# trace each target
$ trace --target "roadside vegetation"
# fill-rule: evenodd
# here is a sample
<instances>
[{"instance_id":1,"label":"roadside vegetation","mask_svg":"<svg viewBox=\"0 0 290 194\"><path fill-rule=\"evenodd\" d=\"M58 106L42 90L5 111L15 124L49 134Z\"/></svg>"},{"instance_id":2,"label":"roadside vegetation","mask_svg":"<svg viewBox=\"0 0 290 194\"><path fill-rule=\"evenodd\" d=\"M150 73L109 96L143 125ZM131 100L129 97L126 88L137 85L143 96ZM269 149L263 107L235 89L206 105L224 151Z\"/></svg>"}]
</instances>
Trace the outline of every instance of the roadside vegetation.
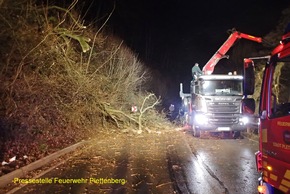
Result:
<instances>
[{"instance_id":1,"label":"roadside vegetation","mask_svg":"<svg viewBox=\"0 0 290 194\"><path fill-rule=\"evenodd\" d=\"M147 92L146 84L150 82L149 72L128 47L120 40L104 30L103 26L97 28L89 24L85 24L74 8L76 1L67 8L52 6L36 6L34 1L19 0L15 1L4 0L0 2L0 97L0 162L6 161L15 156L19 162L15 165L8 168L2 169L1 175L21 166L81 140L96 137L98 133L105 131L112 134L122 132L137 134L144 132L158 132L171 125L162 113L158 112L156 107L160 106L161 99L152 93ZM138 107L136 112L131 111L132 106Z\"/></svg>"},{"instance_id":2,"label":"roadside vegetation","mask_svg":"<svg viewBox=\"0 0 290 194\"><path fill-rule=\"evenodd\" d=\"M261 44L259 44L247 41L243 41L238 42L239 46L233 47L231 53L230 57L233 61L233 64L239 64L236 66L243 67L242 64L244 58L255 57L260 57L270 55L271 51L278 45L284 33L285 29L290 21L290 7L283 9L280 19L275 27L274 25L272 29L269 33L262 37L263 41ZM258 110L260 98L260 90L262 82L263 76L264 67L267 62L267 59L254 59L255 69L256 74L255 75L255 91L252 97L256 100L256 114L258 114ZM282 85L284 86L279 88L287 88L289 80L290 67L284 66L280 66L276 72L274 83L274 85ZM282 98L286 95L288 98L288 93L284 91L276 91L277 95L277 99ZM236 68L241 72L243 71L242 68Z\"/></svg>"},{"instance_id":3,"label":"roadside vegetation","mask_svg":"<svg viewBox=\"0 0 290 194\"><path fill-rule=\"evenodd\" d=\"M272 50L276 46L278 45L284 33L285 29L289 23L290 21L290 7L283 9L282 15L280 19L277 23L277 26L273 28L274 29L263 38L268 41L268 43L272 44L273 45L260 51L257 56L264 56L269 55ZM274 85L275 86L281 85L281 87L275 87L275 92L277 95L278 103L282 103L278 101L280 100L278 99L284 99L289 96L288 91L289 93L289 83L290 67L288 66L280 65L282 66L278 66L274 76L275 77L273 86ZM253 96L256 101L256 107L260 106L259 105L260 97L260 90L262 82L263 77L263 73L264 67L266 63L266 60L254 60L257 74L256 75L255 85L256 89L254 94ZM284 88L284 91L276 91L280 89ZM258 112L257 108L255 112Z\"/></svg>"}]
</instances>

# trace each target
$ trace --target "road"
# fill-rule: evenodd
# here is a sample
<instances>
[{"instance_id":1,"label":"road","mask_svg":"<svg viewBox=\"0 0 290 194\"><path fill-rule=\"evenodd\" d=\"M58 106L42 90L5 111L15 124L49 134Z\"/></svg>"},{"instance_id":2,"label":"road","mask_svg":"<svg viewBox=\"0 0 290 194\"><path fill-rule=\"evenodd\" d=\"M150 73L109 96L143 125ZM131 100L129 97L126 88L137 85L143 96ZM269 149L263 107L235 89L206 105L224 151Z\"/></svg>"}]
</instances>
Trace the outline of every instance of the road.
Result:
<instances>
[{"instance_id":1,"label":"road","mask_svg":"<svg viewBox=\"0 0 290 194\"><path fill-rule=\"evenodd\" d=\"M185 134L186 142L183 143L184 147L179 146L179 150L174 148L171 155L176 157L171 159L180 163L182 171L173 173L180 180L182 176L187 181L176 181L180 189L180 193L238 193L236 194L244 193L251 194L257 193L258 177L256 170L254 153L258 150L258 143L247 139L223 139L209 138L203 139L195 138L190 134Z\"/></svg>"},{"instance_id":2,"label":"road","mask_svg":"<svg viewBox=\"0 0 290 194\"><path fill-rule=\"evenodd\" d=\"M189 132L177 131L159 135L147 134L137 137L129 137L125 135L119 135L107 137L100 140L70 156L67 161L48 171L40 176L29 177L23 181L32 181L28 184L18 184L19 180L14 184L21 187L14 189L12 193L20 194L25 193L106 193L114 194L125 193L190 193L202 194L213 193L221 194L228 193L248 193L246 194L256 193L257 181L258 175L255 168L254 154L258 147L258 143L247 139L226 139L208 138L202 139L193 137Z\"/></svg>"}]
</instances>

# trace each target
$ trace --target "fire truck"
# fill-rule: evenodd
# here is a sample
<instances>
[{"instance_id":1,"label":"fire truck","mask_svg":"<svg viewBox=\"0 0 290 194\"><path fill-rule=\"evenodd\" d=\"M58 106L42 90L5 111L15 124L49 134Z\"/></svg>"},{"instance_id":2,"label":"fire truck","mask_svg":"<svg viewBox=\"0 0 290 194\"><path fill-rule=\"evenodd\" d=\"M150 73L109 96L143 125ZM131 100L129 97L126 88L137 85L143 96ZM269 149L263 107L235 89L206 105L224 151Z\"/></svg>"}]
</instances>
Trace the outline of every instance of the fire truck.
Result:
<instances>
[{"instance_id":1,"label":"fire truck","mask_svg":"<svg viewBox=\"0 0 290 194\"><path fill-rule=\"evenodd\" d=\"M289 80L290 70L290 25L288 25L280 43L271 53L265 65L260 97L259 114L259 150L256 154L256 159L257 169L261 175L259 179L259 185L258 189L259 193L285 193L290 194L290 84ZM253 60L247 59L245 62L246 66L254 64ZM253 88L253 84L248 86Z\"/></svg>"},{"instance_id":2,"label":"fire truck","mask_svg":"<svg viewBox=\"0 0 290 194\"><path fill-rule=\"evenodd\" d=\"M261 43L262 41L261 37L256 37L233 30L229 37L224 43L210 59L202 69L203 74L197 77L196 81L191 81L190 89L190 93L183 93L183 86L181 82L180 87L180 92L179 94L183 103L185 122L186 125L192 128L194 136L199 137L204 131L223 133L233 133L234 136L238 137L241 131L246 130L248 119L247 115L243 113L244 108L243 103L251 108L251 104L255 103L253 99L247 99L246 96L251 94L244 90L245 81L242 75L237 75L234 73L227 75L220 75L212 74L217 63L223 58L229 58L226 55L227 52L238 39L245 39ZM253 109L249 108L250 112L253 113Z\"/></svg>"}]
</instances>

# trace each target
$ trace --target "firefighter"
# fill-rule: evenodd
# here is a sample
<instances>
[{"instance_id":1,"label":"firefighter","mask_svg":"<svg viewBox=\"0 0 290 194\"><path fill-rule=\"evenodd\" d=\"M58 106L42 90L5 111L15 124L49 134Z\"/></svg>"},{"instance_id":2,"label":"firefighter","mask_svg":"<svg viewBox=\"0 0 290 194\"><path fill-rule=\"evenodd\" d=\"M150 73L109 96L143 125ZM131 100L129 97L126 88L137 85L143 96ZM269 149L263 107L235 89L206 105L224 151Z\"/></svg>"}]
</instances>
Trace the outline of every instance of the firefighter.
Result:
<instances>
[{"instance_id":1,"label":"firefighter","mask_svg":"<svg viewBox=\"0 0 290 194\"><path fill-rule=\"evenodd\" d=\"M198 63L194 63L196 64L192 67L192 73L193 81L197 80L197 77L203 74L202 73L202 72L200 68Z\"/></svg>"},{"instance_id":2,"label":"firefighter","mask_svg":"<svg viewBox=\"0 0 290 194\"><path fill-rule=\"evenodd\" d=\"M169 107L169 111L168 116L170 121L173 121L174 119L174 113L175 107L172 103Z\"/></svg>"}]
</instances>

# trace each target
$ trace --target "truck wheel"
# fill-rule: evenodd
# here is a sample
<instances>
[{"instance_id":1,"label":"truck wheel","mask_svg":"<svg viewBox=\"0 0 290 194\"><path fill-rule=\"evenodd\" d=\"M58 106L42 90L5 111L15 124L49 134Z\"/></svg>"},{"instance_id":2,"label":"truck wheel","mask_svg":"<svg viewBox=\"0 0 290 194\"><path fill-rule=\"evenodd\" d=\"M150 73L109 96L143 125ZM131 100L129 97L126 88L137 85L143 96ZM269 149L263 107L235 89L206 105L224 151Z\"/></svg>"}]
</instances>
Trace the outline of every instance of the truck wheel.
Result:
<instances>
[{"instance_id":1,"label":"truck wheel","mask_svg":"<svg viewBox=\"0 0 290 194\"><path fill-rule=\"evenodd\" d=\"M200 129L198 129L195 127L193 127L193 136L198 137L200 137Z\"/></svg>"}]
</instances>

